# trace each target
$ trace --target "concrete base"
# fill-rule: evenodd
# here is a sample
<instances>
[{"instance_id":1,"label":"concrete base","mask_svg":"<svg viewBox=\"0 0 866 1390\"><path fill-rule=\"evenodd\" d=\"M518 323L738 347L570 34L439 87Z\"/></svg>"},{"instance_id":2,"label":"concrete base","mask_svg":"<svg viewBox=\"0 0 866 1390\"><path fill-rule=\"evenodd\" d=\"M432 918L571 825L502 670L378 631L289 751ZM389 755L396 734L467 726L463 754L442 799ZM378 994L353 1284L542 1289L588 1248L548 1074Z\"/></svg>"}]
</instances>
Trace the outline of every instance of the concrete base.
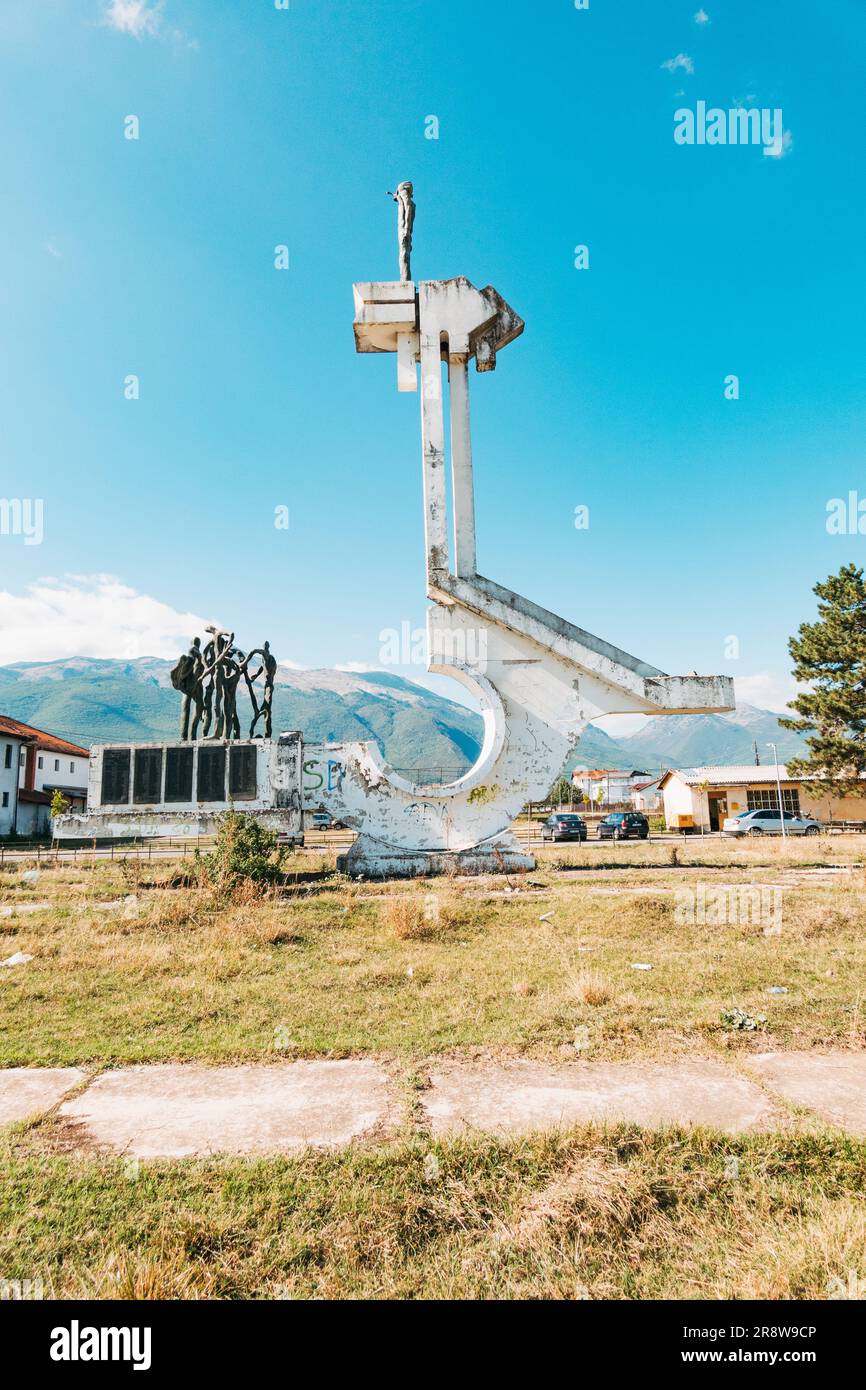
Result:
<instances>
[{"instance_id":1,"label":"concrete base","mask_svg":"<svg viewBox=\"0 0 866 1390\"><path fill-rule=\"evenodd\" d=\"M177 812L150 810L144 812L126 811L90 811L84 814L68 815L57 818L53 827L54 838L59 844L121 839L145 839L165 837L192 840L212 836L217 832L220 818L228 808L223 807L212 812ZM282 811L250 810L242 801L234 809L257 819L266 829L275 831L285 836L285 843L303 844L303 832L294 829L288 814Z\"/></svg>"},{"instance_id":2,"label":"concrete base","mask_svg":"<svg viewBox=\"0 0 866 1390\"><path fill-rule=\"evenodd\" d=\"M536 862L533 856L524 852L513 835L508 834L492 842L460 851L410 851L388 846L360 835L347 853L337 857L337 870L353 877L364 877L368 879L419 878L445 874L484 874L528 871L535 870Z\"/></svg>"}]
</instances>

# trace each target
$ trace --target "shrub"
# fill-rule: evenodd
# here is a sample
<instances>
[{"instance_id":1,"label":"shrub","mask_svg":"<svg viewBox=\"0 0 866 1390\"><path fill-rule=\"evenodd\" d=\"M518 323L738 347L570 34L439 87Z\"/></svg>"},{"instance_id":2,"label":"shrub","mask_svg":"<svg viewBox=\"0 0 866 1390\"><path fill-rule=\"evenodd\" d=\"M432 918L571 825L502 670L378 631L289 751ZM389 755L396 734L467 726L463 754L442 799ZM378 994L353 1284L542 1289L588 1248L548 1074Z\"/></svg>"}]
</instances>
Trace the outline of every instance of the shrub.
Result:
<instances>
[{"instance_id":1,"label":"shrub","mask_svg":"<svg viewBox=\"0 0 866 1390\"><path fill-rule=\"evenodd\" d=\"M273 885L283 880L282 866L287 848L279 845L277 833L267 829L254 817L247 814L230 811L220 817L214 850L200 858L200 863L207 877L217 888L227 890L243 884L251 884L261 887Z\"/></svg>"}]
</instances>

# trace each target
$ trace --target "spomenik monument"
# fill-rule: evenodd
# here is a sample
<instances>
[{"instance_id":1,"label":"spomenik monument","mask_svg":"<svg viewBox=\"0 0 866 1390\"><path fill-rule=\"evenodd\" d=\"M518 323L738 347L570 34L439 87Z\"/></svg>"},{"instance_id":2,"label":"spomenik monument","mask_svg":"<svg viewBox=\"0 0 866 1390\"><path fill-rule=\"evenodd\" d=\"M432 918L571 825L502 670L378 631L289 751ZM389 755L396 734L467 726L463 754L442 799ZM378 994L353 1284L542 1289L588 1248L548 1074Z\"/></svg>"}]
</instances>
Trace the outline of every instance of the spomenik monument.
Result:
<instances>
[{"instance_id":1,"label":"spomenik monument","mask_svg":"<svg viewBox=\"0 0 866 1390\"><path fill-rule=\"evenodd\" d=\"M411 258L415 213L412 183L402 182L391 195L397 203L399 280L355 283L355 342L358 353L395 353L398 391L420 393L429 669L460 681L480 705L484 728L482 748L473 766L456 781L443 785L410 783L387 766L375 743L306 744L299 731L272 737L270 721L276 667L262 648L246 657L233 646L233 634L213 633L205 654L195 642L189 653L181 740L176 744L97 746L92 752L87 814L62 818L61 836L206 833L221 812L235 805L300 839L304 812L325 808L358 834L342 865L349 873L376 876L534 867L509 828L525 803L546 797L587 723L607 713L679 714L733 709L733 684L729 677L666 674L477 572L473 464L469 402L470 362L479 373L495 370L498 353L521 336L525 323L494 288L477 289L465 278L412 281ZM256 714L247 741L240 740L234 693L253 656L264 659L266 697L250 693ZM214 731L201 728L205 714L202 675L233 684ZM261 714L264 737L253 737ZM450 465L450 514L446 468Z\"/></svg>"}]
</instances>

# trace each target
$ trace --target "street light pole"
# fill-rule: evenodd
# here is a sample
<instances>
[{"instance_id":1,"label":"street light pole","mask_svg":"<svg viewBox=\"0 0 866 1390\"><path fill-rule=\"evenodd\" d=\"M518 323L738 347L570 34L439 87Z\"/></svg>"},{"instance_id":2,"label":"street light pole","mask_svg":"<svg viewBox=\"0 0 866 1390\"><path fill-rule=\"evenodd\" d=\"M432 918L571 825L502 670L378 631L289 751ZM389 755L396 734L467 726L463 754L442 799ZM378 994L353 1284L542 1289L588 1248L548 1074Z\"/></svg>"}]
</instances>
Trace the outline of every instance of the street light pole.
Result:
<instances>
[{"instance_id":1,"label":"street light pole","mask_svg":"<svg viewBox=\"0 0 866 1390\"><path fill-rule=\"evenodd\" d=\"M786 838L786 831L779 767L776 743L769 742L767 746L772 748L774 755L775 770L780 817L782 838Z\"/></svg>"}]
</instances>

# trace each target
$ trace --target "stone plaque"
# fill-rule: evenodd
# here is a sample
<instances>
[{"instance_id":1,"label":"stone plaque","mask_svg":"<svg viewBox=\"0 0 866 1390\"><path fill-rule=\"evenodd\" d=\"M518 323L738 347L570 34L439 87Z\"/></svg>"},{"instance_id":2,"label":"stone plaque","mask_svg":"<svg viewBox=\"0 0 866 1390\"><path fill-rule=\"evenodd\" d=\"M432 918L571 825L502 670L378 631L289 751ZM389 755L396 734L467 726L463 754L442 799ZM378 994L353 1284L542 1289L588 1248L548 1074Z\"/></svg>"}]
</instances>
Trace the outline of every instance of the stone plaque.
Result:
<instances>
[{"instance_id":1,"label":"stone plaque","mask_svg":"<svg viewBox=\"0 0 866 1390\"><path fill-rule=\"evenodd\" d=\"M157 804L161 802L163 748L137 748L134 753L133 802L137 804Z\"/></svg>"},{"instance_id":2,"label":"stone plaque","mask_svg":"<svg viewBox=\"0 0 866 1390\"><path fill-rule=\"evenodd\" d=\"M229 756L229 795L231 800L255 799L257 791L257 747L253 744L236 744L231 746Z\"/></svg>"},{"instance_id":3,"label":"stone plaque","mask_svg":"<svg viewBox=\"0 0 866 1390\"><path fill-rule=\"evenodd\" d=\"M191 802L193 793L193 748L188 746L166 748L166 766L164 799L165 803Z\"/></svg>"},{"instance_id":4,"label":"stone plaque","mask_svg":"<svg viewBox=\"0 0 866 1390\"><path fill-rule=\"evenodd\" d=\"M200 746L198 750L198 772L197 801L226 802L226 759L224 746Z\"/></svg>"},{"instance_id":5,"label":"stone plaque","mask_svg":"<svg viewBox=\"0 0 866 1390\"><path fill-rule=\"evenodd\" d=\"M130 783L130 770L131 758L130 749L105 749L103 753L101 800L103 804L124 805L129 803Z\"/></svg>"}]
</instances>

